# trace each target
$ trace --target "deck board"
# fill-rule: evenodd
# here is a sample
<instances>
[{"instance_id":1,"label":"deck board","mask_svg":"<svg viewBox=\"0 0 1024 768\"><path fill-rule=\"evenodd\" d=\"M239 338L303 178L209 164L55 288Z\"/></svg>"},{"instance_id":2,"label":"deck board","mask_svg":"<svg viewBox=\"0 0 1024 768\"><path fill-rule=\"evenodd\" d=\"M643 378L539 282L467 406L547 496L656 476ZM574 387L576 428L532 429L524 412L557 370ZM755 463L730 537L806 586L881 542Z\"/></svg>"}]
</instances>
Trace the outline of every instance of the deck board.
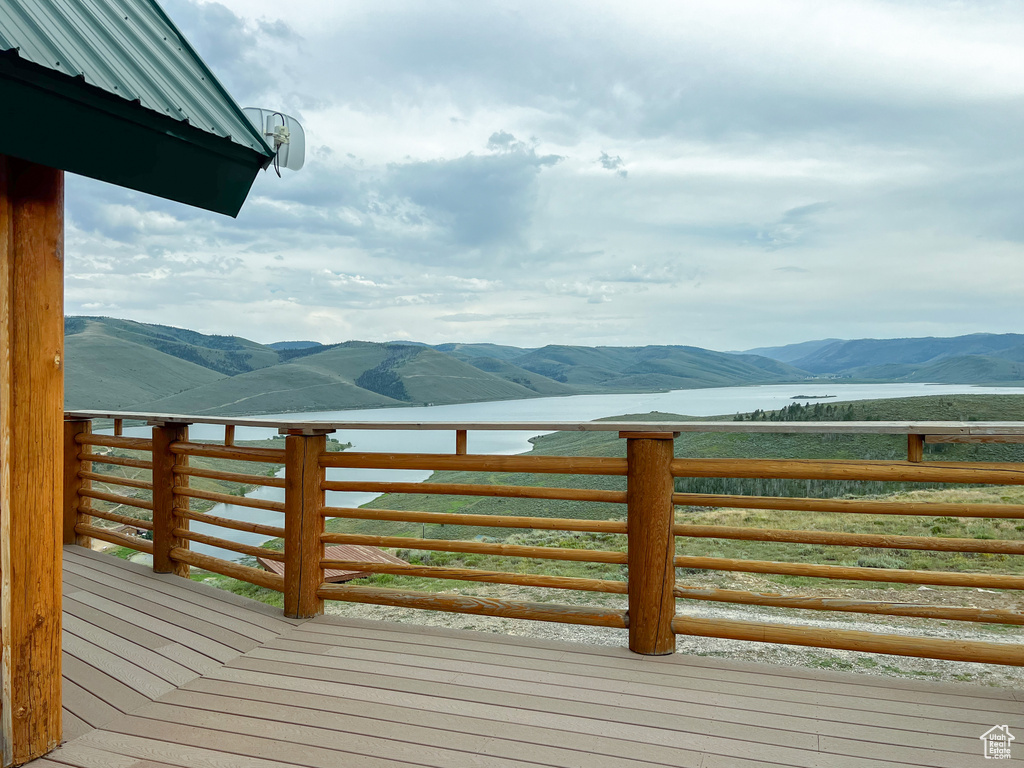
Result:
<instances>
[{"instance_id":1,"label":"deck board","mask_svg":"<svg viewBox=\"0 0 1024 768\"><path fill-rule=\"evenodd\" d=\"M957 767L981 762L979 735L996 723L1024 730L1024 692L778 666L703 657L638 657L623 649L330 616L288 621L275 608L76 547L65 548L65 744L32 768L269 768L276 766L331 768L338 765L509 768L527 766L607 768L753 768L757 766L824 768Z\"/></svg>"}]
</instances>

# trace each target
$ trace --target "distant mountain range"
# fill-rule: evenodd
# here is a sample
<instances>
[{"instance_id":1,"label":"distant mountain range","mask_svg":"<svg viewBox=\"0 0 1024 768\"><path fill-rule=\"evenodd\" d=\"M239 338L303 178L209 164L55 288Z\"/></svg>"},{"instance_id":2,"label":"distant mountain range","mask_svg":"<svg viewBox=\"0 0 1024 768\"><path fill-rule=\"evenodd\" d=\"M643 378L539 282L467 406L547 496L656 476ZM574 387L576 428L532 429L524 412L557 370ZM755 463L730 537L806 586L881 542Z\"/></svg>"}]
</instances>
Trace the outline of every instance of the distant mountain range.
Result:
<instances>
[{"instance_id":1,"label":"distant mountain range","mask_svg":"<svg viewBox=\"0 0 1024 768\"><path fill-rule=\"evenodd\" d=\"M757 354L775 359L817 376L833 376L861 380L976 384L1007 384L1024 382L1024 334L973 334L956 337L940 337L848 340L828 339L778 347L749 350L742 354Z\"/></svg>"},{"instance_id":2,"label":"distant mountain range","mask_svg":"<svg viewBox=\"0 0 1024 768\"><path fill-rule=\"evenodd\" d=\"M125 410L216 415L232 415L468 402L577 394L612 393L795 382L824 378L971 383L1019 383L1024 380L1024 335L976 335L953 339L827 340L727 354L689 346L595 347L551 345L540 348L522 348L483 343L426 345L415 342L380 343L352 341L327 346L311 341L287 341L264 345L240 337L206 335L184 329L99 317L66 317L66 401L68 408Z\"/></svg>"}]
</instances>

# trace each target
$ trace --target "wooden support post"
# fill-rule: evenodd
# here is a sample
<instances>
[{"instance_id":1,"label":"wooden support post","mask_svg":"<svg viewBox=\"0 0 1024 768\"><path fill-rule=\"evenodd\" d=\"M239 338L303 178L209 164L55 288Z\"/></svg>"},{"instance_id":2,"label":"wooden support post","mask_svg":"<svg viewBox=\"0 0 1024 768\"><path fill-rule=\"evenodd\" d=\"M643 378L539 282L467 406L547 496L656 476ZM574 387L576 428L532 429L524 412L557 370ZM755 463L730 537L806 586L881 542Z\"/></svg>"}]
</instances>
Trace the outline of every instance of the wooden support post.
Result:
<instances>
[{"instance_id":1,"label":"wooden support post","mask_svg":"<svg viewBox=\"0 0 1024 768\"><path fill-rule=\"evenodd\" d=\"M188 475L174 473L175 466L188 466L188 457L170 452L171 443L188 441L188 425L175 423L153 426L153 468L152 472L153 494L153 517L154 571L158 573L170 573L187 578L189 574L189 564L171 560L170 553L175 547L189 548L188 540L176 537L173 532L176 528L189 529L189 519L176 514L174 508L178 503L187 508L190 502L188 497L176 495L176 490L188 486Z\"/></svg>"},{"instance_id":2,"label":"wooden support post","mask_svg":"<svg viewBox=\"0 0 1024 768\"><path fill-rule=\"evenodd\" d=\"M235 442L235 425L229 424L225 425L224 442L224 446L233 446Z\"/></svg>"},{"instance_id":3,"label":"wooden support post","mask_svg":"<svg viewBox=\"0 0 1024 768\"><path fill-rule=\"evenodd\" d=\"M326 451L326 435L290 434L286 437L285 500L285 580L284 601L285 615L292 618L310 618L323 612L323 600L316 594L324 580L324 571L320 564L323 554L322 534L324 530L324 518L321 511L325 503L325 494L321 487L325 472L319 463L320 456Z\"/></svg>"},{"instance_id":4,"label":"wooden support post","mask_svg":"<svg viewBox=\"0 0 1024 768\"><path fill-rule=\"evenodd\" d=\"M468 450L468 435L467 430L456 430L456 455L466 455Z\"/></svg>"},{"instance_id":5,"label":"wooden support post","mask_svg":"<svg viewBox=\"0 0 1024 768\"><path fill-rule=\"evenodd\" d=\"M916 434L908 434L908 461L917 463L923 461L923 456L925 436Z\"/></svg>"},{"instance_id":6,"label":"wooden support post","mask_svg":"<svg viewBox=\"0 0 1024 768\"><path fill-rule=\"evenodd\" d=\"M672 629L672 621L675 617L675 573L674 566L675 540L673 532L674 512L672 497L674 482L671 470L675 435L671 433L620 433L627 441L628 632L630 651L646 655L666 655L675 652L675 635Z\"/></svg>"},{"instance_id":7,"label":"wooden support post","mask_svg":"<svg viewBox=\"0 0 1024 768\"><path fill-rule=\"evenodd\" d=\"M80 496L80 490L91 490L92 480L81 479L80 471L91 471L93 462L83 462L78 458L83 448L75 441L78 435L92 433L92 422L87 420L66 420L64 424L64 489L63 542L67 545L77 545L90 548L92 541L90 537L76 532L75 528L78 523L91 524L91 518L88 514L88 500Z\"/></svg>"},{"instance_id":8,"label":"wooden support post","mask_svg":"<svg viewBox=\"0 0 1024 768\"><path fill-rule=\"evenodd\" d=\"M64 185L62 171L0 155L0 565L0 615L2 619L2 693L0 697L0 745L3 766L24 763L57 748L62 736L61 661L61 614L63 499L63 207Z\"/></svg>"},{"instance_id":9,"label":"wooden support post","mask_svg":"<svg viewBox=\"0 0 1024 768\"><path fill-rule=\"evenodd\" d=\"M123 436L123 419L115 418L114 421L114 436Z\"/></svg>"}]
</instances>

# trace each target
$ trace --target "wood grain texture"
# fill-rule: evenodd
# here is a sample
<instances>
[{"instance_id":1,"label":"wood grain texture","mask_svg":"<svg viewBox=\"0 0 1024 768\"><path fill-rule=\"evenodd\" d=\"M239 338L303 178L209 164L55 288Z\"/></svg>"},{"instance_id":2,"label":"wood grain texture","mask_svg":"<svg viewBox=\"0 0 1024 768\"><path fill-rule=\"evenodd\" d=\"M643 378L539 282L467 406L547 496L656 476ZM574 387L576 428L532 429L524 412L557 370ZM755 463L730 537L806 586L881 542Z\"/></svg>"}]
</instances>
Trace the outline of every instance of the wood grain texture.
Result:
<instances>
[{"instance_id":1,"label":"wood grain texture","mask_svg":"<svg viewBox=\"0 0 1024 768\"><path fill-rule=\"evenodd\" d=\"M151 461L103 454L97 454L87 451L81 451L78 457L83 461L90 462L94 464L105 464L149 470L153 470L153 464Z\"/></svg>"},{"instance_id":2,"label":"wood grain texture","mask_svg":"<svg viewBox=\"0 0 1024 768\"><path fill-rule=\"evenodd\" d=\"M350 560L325 559L321 561L322 568L371 573L386 573L400 575L490 583L495 583L620 594L627 594L626 582L607 580L537 575L435 566L420 566Z\"/></svg>"},{"instance_id":3,"label":"wood grain texture","mask_svg":"<svg viewBox=\"0 0 1024 768\"><path fill-rule=\"evenodd\" d=\"M323 600L316 592L324 580L324 569L320 562L324 553L322 537L325 523L322 509L325 503L325 493L322 487L324 472L319 460L326 450L326 436L289 434L286 438L285 503L285 573L284 608L286 616L293 618L309 618L323 612Z\"/></svg>"},{"instance_id":4,"label":"wood grain texture","mask_svg":"<svg viewBox=\"0 0 1024 768\"><path fill-rule=\"evenodd\" d=\"M64 487L63 543L89 547L90 541L76 533L75 526L79 523L89 524L89 516L81 510L82 505L79 498L80 491L91 489L91 464L79 460L79 448L76 439L79 435L91 433L92 421L65 421L64 426L63 450L64 454L63 483Z\"/></svg>"},{"instance_id":5,"label":"wood grain texture","mask_svg":"<svg viewBox=\"0 0 1024 768\"><path fill-rule=\"evenodd\" d=\"M145 539L120 533L110 529L101 528L90 524L78 524L75 531L79 534L149 554L154 554L154 542Z\"/></svg>"},{"instance_id":6,"label":"wood grain texture","mask_svg":"<svg viewBox=\"0 0 1024 768\"><path fill-rule=\"evenodd\" d=\"M676 568L696 568L700 569L801 576L846 580L999 589L1024 589L1024 576L977 573L963 573L843 566L767 561L759 561L714 557L675 556Z\"/></svg>"},{"instance_id":7,"label":"wood grain texture","mask_svg":"<svg viewBox=\"0 0 1024 768\"><path fill-rule=\"evenodd\" d=\"M673 533L674 511L672 500L674 481L671 470L674 443L670 433L668 437L628 437L627 442L627 495L629 630L629 647L633 652L646 655L669 654L675 652L675 636L672 630L672 620L675 615L675 574L673 562L676 542Z\"/></svg>"},{"instance_id":8,"label":"wood grain texture","mask_svg":"<svg viewBox=\"0 0 1024 768\"><path fill-rule=\"evenodd\" d=\"M126 525L145 530L153 530L153 523L148 520L140 519L110 511L105 511L88 507L86 507L87 514L94 517Z\"/></svg>"},{"instance_id":9,"label":"wood grain texture","mask_svg":"<svg viewBox=\"0 0 1024 768\"><path fill-rule=\"evenodd\" d=\"M693 600L776 607L924 618L1024 626L1024 613L1014 610L994 608L984 609L944 606L920 603L857 600L853 599L763 593L706 587L696 587L677 584L674 591L677 598Z\"/></svg>"},{"instance_id":10,"label":"wood grain texture","mask_svg":"<svg viewBox=\"0 0 1024 768\"><path fill-rule=\"evenodd\" d=\"M175 512L177 516L235 530L251 532L278 538L284 537L285 531L281 527L236 520L185 509L177 506Z\"/></svg>"},{"instance_id":11,"label":"wood grain texture","mask_svg":"<svg viewBox=\"0 0 1024 768\"><path fill-rule=\"evenodd\" d=\"M76 440L80 445L113 447L128 450L151 452L153 447L152 440L147 438L137 438L89 433L79 434Z\"/></svg>"},{"instance_id":12,"label":"wood grain texture","mask_svg":"<svg viewBox=\"0 0 1024 768\"><path fill-rule=\"evenodd\" d=\"M923 461L923 457L925 436L917 434L907 434L907 441L908 445L907 454L907 461L917 463Z\"/></svg>"},{"instance_id":13,"label":"wood grain texture","mask_svg":"<svg viewBox=\"0 0 1024 768\"><path fill-rule=\"evenodd\" d=\"M284 450L280 449L260 448L248 448L233 446L221 446L198 443L189 443L187 437L169 446L170 450L177 455L191 455L212 458L219 458L240 461L247 461L261 463L284 463Z\"/></svg>"},{"instance_id":14,"label":"wood grain texture","mask_svg":"<svg viewBox=\"0 0 1024 768\"><path fill-rule=\"evenodd\" d=\"M346 452L324 454L321 459L322 466L329 467L380 469L442 470L465 471L589 475L626 475L626 464L625 459L601 457L533 456L462 455Z\"/></svg>"},{"instance_id":15,"label":"wood grain texture","mask_svg":"<svg viewBox=\"0 0 1024 768\"><path fill-rule=\"evenodd\" d=\"M2 689L0 696L0 733L4 764L20 764L55 749L61 738L61 569L64 501L63 400L64 353L63 346L64 172L0 155L0 565L0 621L2 628Z\"/></svg>"},{"instance_id":16,"label":"wood grain texture","mask_svg":"<svg viewBox=\"0 0 1024 768\"><path fill-rule=\"evenodd\" d=\"M1016 504L901 502L876 501L857 499L831 499L751 496L683 493L675 493L672 498L675 505L797 511L829 512L872 515L942 516L1003 519L1024 519L1024 505Z\"/></svg>"},{"instance_id":17,"label":"wood grain texture","mask_svg":"<svg viewBox=\"0 0 1024 768\"><path fill-rule=\"evenodd\" d=\"M116 476L88 471L83 469L80 473L81 478L109 485L119 486L152 491L152 482L150 481Z\"/></svg>"},{"instance_id":18,"label":"wood grain texture","mask_svg":"<svg viewBox=\"0 0 1024 768\"><path fill-rule=\"evenodd\" d=\"M626 628L625 612L602 608L515 601L352 585L348 584L324 584L317 590L321 598L327 599L472 614L617 628Z\"/></svg>"},{"instance_id":19,"label":"wood grain texture","mask_svg":"<svg viewBox=\"0 0 1024 768\"><path fill-rule=\"evenodd\" d=\"M927 638L917 636L876 634L870 632L719 619L708 619L680 616L672 621L675 633L751 641L787 644L959 661L1024 666L1024 648L1016 644Z\"/></svg>"},{"instance_id":20,"label":"wood grain texture","mask_svg":"<svg viewBox=\"0 0 1024 768\"><path fill-rule=\"evenodd\" d=\"M916 463L893 461L856 460L748 459L701 459L687 458L673 460L672 470L675 477L710 477L804 479L862 481L987 484L1024 485L1024 468L1018 463L929 462Z\"/></svg>"},{"instance_id":21,"label":"wood grain texture","mask_svg":"<svg viewBox=\"0 0 1024 768\"><path fill-rule=\"evenodd\" d=\"M284 512L284 503L275 501L251 498L178 486L175 492L175 496L201 499L223 504L280 512ZM175 476L182 479L187 480L188 474L176 472Z\"/></svg>"},{"instance_id":22,"label":"wood grain texture","mask_svg":"<svg viewBox=\"0 0 1024 768\"><path fill-rule=\"evenodd\" d=\"M622 564L627 562L625 553L609 551L565 549L554 547L541 547L483 542L455 541L406 537L398 537L337 533L324 533L321 538L324 543L368 545L372 546L496 555L539 559Z\"/></svg>"},{"instance_id":23,"label":"wood grain texture","mask_svg":"<svg viewBox=\"0 0 1024 768\"><path fill-rule=\"evenodd\" d=\"M118 505L129 506L150 511L153 511L153 502L148 500L112 493L95 490L88 488L82 488L79 493L80 497L106 501Z\"/></svg>"},{"instance_id":24,"label":"wood grain texture","mask_svg":"<svg viewBox=\"0 0 1024 768\"><path fill-rule=\"evenodd\" d=\"M280 592L284 591L284 578L266 571L213 557L193 552L187 549L176 547L170 553L173 561L191 565L216 573Z\"/></svg>"},{"instance_id":25,"label":"wood grain texture","mask_svg":"<svg viewBox=\"0 0 1024 768\"><path fill-rule=\"evenodd\" d=\"M468 432L464 429L456 430L455 451L456 455L466 455L468 452Z\"/></svg>"},{"instance_id":26,"label":"wood grain texture","mask_svg":"<svg viewBox=\"0 0 1024 768\"><path fill-rule=\"evenodd\" d=\"M153 521L154 525L153 546L153 570L158 573L170 573L187 578L189 573L188 563L172 559L170 553L175 548L187 548L188 543L174 534L176 529L188 529L188 519L175 514L176 507L188 507L188 498L178 496L179 491L188 488L188 476L174 471L176 466L188 466L188 457L172 451L172 446L188 440L188 426L180 424L153 427L152 479L153 489Z\"/></svg>"},{"instance_id":27,"label":"wood grain texture","mask_svg":"<svg viewBox=\"0 0 1024 768\"><path fill-rule=\"evenodd\" d=\"M675 535L700 538L715 538L769 542L780 542L876 548L955 552L972 552L998 554L1024 554L1024 541L950 538L819 531L809 531L684 524L675 524L673 528Z\"/></svg>"},{"instance_id":28,"label":"wood grain texture","mask_svg":"<svg viewBox=\"0 0 1024 768\"><path fill-rule=\"evenodd\" d=\"M246 485L252 485L283 488L285 483L284 478L270 476L239 473L177 465L174 470L176 474L183 474L195 477L207 478L239 483Z\"/></svg>"},{"instance_id":29,"label":"wood grain texture","mask_svg":"<svg viewBox=\"0 0 1024 768\"><path fill-rule=\"evenodd\" d=\"M366 508L330 507L323 507L323 516L351 519L394 521L522 529L575 531L626 534L626 523L617 521L509 516L429 512L405 510L390 510Z\"/></svg>"},{"instance_id":30,"label":"wood grain texture","mask_svg":"<svg viewBox=\"0 0 1024 768\"><path fill-rule=\"evenodd\" d=\"M337 481L327 480L322 484L323 490L349 492L356 492L458 495L512 498L527 498L553 500L587 501L625 504L626 495L624 491L591 489L555 488L546 487L445 483L380 482L354 481Z\"/></svg>"}]
</instances>

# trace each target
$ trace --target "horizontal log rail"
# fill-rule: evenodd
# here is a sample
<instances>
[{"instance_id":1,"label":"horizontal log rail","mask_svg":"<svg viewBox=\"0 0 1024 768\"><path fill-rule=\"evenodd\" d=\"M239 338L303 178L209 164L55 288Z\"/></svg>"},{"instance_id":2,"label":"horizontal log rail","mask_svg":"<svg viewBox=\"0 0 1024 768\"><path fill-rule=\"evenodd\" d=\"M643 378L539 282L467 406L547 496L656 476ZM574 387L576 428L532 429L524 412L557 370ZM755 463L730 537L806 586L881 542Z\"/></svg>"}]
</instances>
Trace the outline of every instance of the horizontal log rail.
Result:
<instances>
[{"instance_id":1,"label":"horizontal log rail","mask_svg":"<svg viewBox=\"0 0 1024 768\"><path fill-rule=\"evenodd\" d=\"M401 607L424 608L459 613L524 619L616 628L627 628L626 612L600 608L515 601L369 587L346 584L325 584L316 591L321 598Z\"/></svg>"},{"instance_id":2,"label":"horizontal log rail","mask_svg":"<svg viewBox=\"0 0 1024 768\"><path fill-rule=\"evenodd\" d=\"M875 523L898 516L968 520L1024 520L1024 503L899 501L881 498L823 498L675 492L678 478L764 479L1009 486L1024 486L1024 462L934 461L925 448L928 443L1024 443L1024 422L640 422L398 423L286 421L118 413L115 423L139 418L153 424L153 439L93 434L90 426L66 429L65 541L86 544L91 537L153 554L156 569L185 576L191 566L281 592L287 616L313 616L330 600L629 629L629 648L645 655L673 652L678 634L1024 666L1024 653L1013 643L963 641L763 622L697 618L685 614L690 602L992 625L1024 626L1024 611L1015 610L1016 596L1004 607L984 608L958 594L954 605L920 602L916 592L905 601L854 599L808 590L797 594L682 581L681 570L989 590L1024 590L1024 574L987 572L1024 553L1024 538L997 524L982 530L989 538L943 535L939 526L929 536L860 531L864 517ZM673 457L678 433L733 433L887 435L906 436L906 460L848 460ZM950 559L949 571L757 560L676 554L682 538L823 546L980 555L972 573L959 570L967 561ZM604 456L496 455L468 453L474 430L618 431L626 458ZM325 581L330 569L401 579L432 579L440 590L464 583L608 594L622 602L611 607L559 605L405 589ZM453 453L327 451L326 434L339 430L451 430ZM325 554L327 544L518 559L515 569L475 556L453 565L383 562L351 550ZM333 505L333 492L466 497L431 511ZM570 533L578 546L531 546L528 533L514 543L426 537L430 534L458 537L458 528ZM482 473L482 482L415 482L353 479L343 471L366 469ZM673 513L676 506L763 511L754 526L692 522ZM283 514L281 524L239 520L190 509L190 499ZM189 486L193 479L281 489L284 501L244 497ZM615 567L603 578L541 573L530 561L591 563ZM284 575L190 550L192 543L283 564ZM236 427L271 427L287 437L270 448L237 445ZM522 499L534 514L473 514L476 499ZM574 476L547 486L508 485L494 478L509 473ZM91 507L93 500L153 510L153 522ZM188 424L223 425L224 443L189 439ZM284 541L283 551L230 540L231 530ZM419 536L378 535L374 522L424 526ZM92 524L94 519L153 531L153 542ZM93 464L152 471L152 477L121 478L96 470ZM792 523L801 513L848 515L840 524ZM217 468L218 460L273 465L274 476L263 475L264 466L235 472ZM594 507L596 521L566 510L576 503L621 504L624 509ZM623 478L600 488L574 487L587 477ZM325 531L353 520L369 532ZM192 521L224 529L223 535L191 530ZM118 487L152 492L152 501L117 492Z\"/></svg>"},{"instance_id":3,"label":"horizontal log rail","mask_svg":"<svg viewBox=\"0 0 1024 768\"><path fill-rule=\"evenodd\" d=\"M170 445L169 449L172 454L224 459L247 462L284 464L284 449L278 449L232 446L187 442L175 442Z\"/></svg>"},{"instance_id":4,"label":"horizontal log rail","mask_svg":"<svg viewBox=\"0 0 1024 768\"><path fill-rule=\"evenodd\" d=\"M869 567L761 561L714 557L677 556L673 559L676 568L785 575L842 580L862 581L992 589L1024 589L1024 576L976 573L965 573L878 568Z\"/></svg>"},{"instance_id":5,"label":"horizontal log rail","mask_svg":"<svg viewBox=\"0 0 1024 768\"><path fill-rule=\"evenodd\" d=\"M356 481L334 481L328 480L322 483L322 488L327 491L416 494L433 495L457 495L491 497L581 501L624 504L627 500L625 491L496 485L443 483L379 482Z\"/></svg>"},{"instance_id":6,"label":"horizontal log rail","mask_svg":"<svg viewBox=\"0 0 1024 768\"><path fill-rule=\"evenodd\" d=\"M377 573L487 583L492 583L616 594L627 594L627 583L622 581L550 576L435 566L407 565L351 560L321 559L321 568L360 572Z\"/></svg>"},{"instance_id":7,"label":"horizontal log rail","mask_svg":"<svg viewBox=\"0 0 1024 768\"><path fill-rule=\"evenodd\" d=\"M673 503L680 506L715 507L770 510L823 512L847 514L952 517L1001 519L1024 519L1024 505L1014 504L866 501L856 499L828 499L682 493L673 493Z\"/></svg>"},{"instance_id":8,"label":"horizontal log rail","mask_svg":"<svg viewBox=\"0 0 1024 768\"><path fill-rule=\"evenodd\" d=\"M422 550L482 554L533 559L619 564L626 564L626 554L621 552L579 549L569 549L479 542L453 541L438 539L430 539L339 533L325 533L320 537L323 542L329 544L350 544Z\"/></svg>"},{"instance_id":9,"label":"horizontal log rail","mask_svg":"<svg viewBox=\"0 0 1024 768\"><path fill-rule=\"evenodd\" d=\"M268 560L283 562L285 557L283 552L250 545L200 533L182 528L176 528L173 533L176 537L187 540L254 557L261 557Z\"/></svg>"},{"instance_id":10,"label":"horizontal log rail","mask_svg":"<svg viewBox=\"0 0 1024 768\"><path fill-rule=\"evenodd\" d=\"M768 623L678 616L671 623L676 634L817 647L959 661L1024 666L1024 647L1016 644L927 638L907 635L879 634L863 631L824 629Z\"/></svg>"},{"instance_id":11,"label":"horizontal log rail","mask_svg":"<svg viewBox=\"0 0 1024 768\"><path fill-rule=\"evenodd\" d=\"M174 467L173 471L175 475L184 475L254 486L261 486L281 488L285 488L285 479L282 477L248 474L200 468L185 465Z\"/></svg>"},{"instance_id":12,"label":"horizontal log rail","mask_svg":"<svg viewBox=\"0 0 1024 768\"><path fill-rule=\"evenodd\" d=\"M79 477L84 480L89 480L106 484L144 490L153 491L153 486L151 481L116 476L92 472L83 470L79 473Z\"/></svg>"},{"instance_id":13,"label":"horizontal log rail","mask_svg":"<svg viewBox=\"0 0 1024 768\"><path fill-rule=\"evenodd\" d=\"M82 433L76 436L75 441L80 445L99 446L146 452L151 452L153 446L152 439L105 435L96 433Z\"/></svg>"},{"instance_id":14,"label":"horizontal log rail","mask_svg":"<svg viewBox=\"0 0 1024 768\"><path fill-rule=\"evenodd\" d=\"M719 421L620 421L608 420L586 421L502 421L461 422L441 421L335 421L295 419L287 420L252 417L234 417L89 410L65 411L65 419L71 421L108 419L156 424L211 424L221 426L252 427L299 432L306 430L332 431L345 430L390 431L515 431L544 432L572 431L585 432L661 432L811 434L972 435L1024 435L1024 423L1017 421L791 421L737 422L733 420Z\"/></svg>"},{"instance_id":15,"label":"horizontal log rail","mask_svg":"<svg viewBox=\"0 0 1024 768\"><path fill-rule=\"evenodd\" d=\"M152 531L154 527L153 523L149 520L134 518L130 516L110 511L100 510L93 507L86 507L81 511L91 517L98 518L144 530Z\"/></svg>"},{"instance_id":16,"label":"horizontal log rail","mask_svg":"<svg viewBox=\"0 0 1024 768\"><path fill-rule=\"evenodd\" d=\"M346 452L327 453L321 456L320 465L326 468L342 468L412 470L495 472L611 476L624 476L626 472L626 459L595 457L478 455L381 453Z\"/></svg>"},{"instance_id":17,"label":"horizontal log rail","mask_svg":"<svg viewBox=\"0 0 1024 768\"><path fill-rule=\"evenodd\" d=\"M83 497L103 501L119 505L130 506L150 511L153 511L153 502L148 500L117 494L98 491L90 489L83 489L78 493Z\"/></svg>"},{"instance_id":18,"label":"horizontal log rail","mask_svg":"<svg viewBox=\"0 0 1024 768\"><path fill-rule=\"evenodd\" d=\"M257 499L216 492L207 491L186 487L177 487L174 495L211 501L228 505L252 508L268 511L284 512L284 503L271 500Z\"/></svg>"},{"instance_id":19,"label":"horizontal log rail","mask_svg":"<svg viewBox=\"0 0 1024 768\"><path fill-rule=\"evenodd\" d=\"M779 543L794 543L875 548L954 552L968 552L998 554L1024 554L1024 541L933 537L774 529L705 525L675 524L674 535L696 538L714 538Z\"/></svg>"},{"instance_id":20,"label":"horizontal log rail","mask_svg":"<svg viewBox=\"0 0 1024 768\"><path fill-rule=\"evenodd\" d=\"M954 607L925 604L857 600L810 596L797 596L703 587L696 587L677 584L675 588L676 598L693 600L752 605L767 607L803 609L936 619L1024 626L1024 613L1003 609L981 609L966 607Z\"/></svg>"},{"instance_id":21,"label":"horizontal log rail","mask_svg":"<svg viewBox=\"0 0 1024 768\"><path fill-rule=\"evenodd\" d=\"M541 530L560 530L574 532L594 532L620 534L626 534L626 523L619 521L614 521L555 518L485 515L362 508L330 507L322 507L322 514L326 517L430 524Z\"/></svg>"},{"instance_id":22,"label":"horizontal log rail","mask_svg":"<svg viewBox=\"0 0 1024 768\"><path fill-rule=\"evenodd\" d=\"M96 454L92 452L84 451L77 455L79 461L83 462L100 463L149 470L153 470L153 465L152 461L102 454Z\"/></svg>"},{"instance_id":23,"label":"horizontal log rail","mask_svg":"<svg viewBox=\"0 0 1024 768\"><path fill-rule=\"evenodd\" d=\"M283 592L285 584L284 577L275 573L247 566L194 552L181 546L170 549L171 560L196 567L215 573L279 592Z\"/></svg>"},{"instance_id":24,"label":"horizontal log rail","mask_svg":"<svg viewBox=\"0 0 1024 768\"><path fill-rule=\"evenodd\" d=\"M247 521L241 521L183 508L174 507L174 515L216 526L278 538L285 536L285 529L282 527L256 523Z\"/></svg>"},{"instance_id":25,"label":"horizontal log rail","mask_svg":"<svg viewBox=\"0 0 1024 768\"><path fill-rule=\"evenodd\" d=\"M865 481L935 483L942 484L977 484L1024 485L1024 465L1008 463L986 463L918 462L850 460L697 459L674 459L671 470L675 477L696 477Z\"/></svg>"},{"instance_id":26,"label":"horizontal log rail","mask_svg":"<svg viewBox=\"0 0 1024 768\"><path fill-rule=\"evenodd\" d=\"M101 528L90 524L78 523L75 527L76 532L80 535L104 541L148 554L153 554L153 542L142 538L122 534L109 529Z\"/></svg>"}]
</instances>

